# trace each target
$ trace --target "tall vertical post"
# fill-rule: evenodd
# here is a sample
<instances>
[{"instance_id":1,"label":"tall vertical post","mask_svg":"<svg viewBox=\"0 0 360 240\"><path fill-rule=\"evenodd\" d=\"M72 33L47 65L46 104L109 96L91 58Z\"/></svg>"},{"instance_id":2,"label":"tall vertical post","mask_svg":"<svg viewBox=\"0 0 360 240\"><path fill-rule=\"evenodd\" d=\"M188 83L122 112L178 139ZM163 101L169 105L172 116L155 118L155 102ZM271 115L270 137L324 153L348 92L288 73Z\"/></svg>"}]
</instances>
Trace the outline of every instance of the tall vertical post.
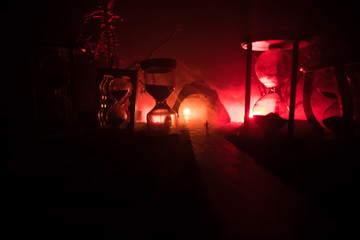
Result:
<instances>
[{"instance_id":1,"label":"tall vertical post","mask_svg":"<svg viewBox=\"0 0 360 240\"><path fill-rule=\"evenodd\" d=\"M307 120L310 124L310 125L313 129L317 135L322 136L324 135L323 127L321 125L317 120L314 114L311 103L311 94L313 86L313 82L315 74L315 71L305 72L304 82L303 93L303 104L304 112L306 116Z\"/></svg>"},{"instance_id":2,"label":"tall vertical post","mask_svg":"<svg viewBox=\"0 0 360 240\"><path fill-rule=\"evenodd\" d=\"M244 122L244 132L247 133L249 128L249 119L250 105L251 85L251 81L252 61L252 43L249 39L249 41L247 41L247 55L246 70L246 74L245 93L245 103Z\"/></svg>"},{"instance_id":3,"label":"tall vertical post","mask_svg":"<svg viewBox=\"0 0 360 240\"><path fill-rule=\"evenodd\" d=\"M298 66L299 46L299 40L294 40L293 43L293 47L292 66L291 79L290 100L290 110L289 114L288 131L288 138L292 138L293 137L294 127L294 118L295 110L296 96L297 76Z\"/></svg>"},{"instance_id":4,"label":"tall vertical post","mask_svg":"<svg viewBox=\"0 0 360 240\"><path fill-rule=\"evenodd\" d=\"M345 140L353 140L354 136L354 108L350 86L347 77L344 66L343 64L334 64L334 70L337 82L341 100L343 113L343 128L344 136Z\"/></svg>"},{"instance_id":5,"label":"tall vertical post","mask_svg":"<svg viewBox=\"0 0 360 240\"><path fill-rule=\"evenodd\" d=\"M76 104L75 83L74 80L74 46L68 46L67 50L68 50L69 67L70 73L70 97L72 105L72 119L75 125L77 125L77 121Z\"/></svg>"}]
</instances>

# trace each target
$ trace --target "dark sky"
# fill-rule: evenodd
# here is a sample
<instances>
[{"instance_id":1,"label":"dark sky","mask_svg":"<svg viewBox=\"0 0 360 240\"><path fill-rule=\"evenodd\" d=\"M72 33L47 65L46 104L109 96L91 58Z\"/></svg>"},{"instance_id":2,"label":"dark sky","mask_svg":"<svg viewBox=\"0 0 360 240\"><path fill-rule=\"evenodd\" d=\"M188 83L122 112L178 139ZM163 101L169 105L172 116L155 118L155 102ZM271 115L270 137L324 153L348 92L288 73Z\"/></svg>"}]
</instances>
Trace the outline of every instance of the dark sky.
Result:
<instances>
[{"instance_id":1,"label":"dark sky","mask_svg":"<svg viewBox=\"0 0 360 240\"><path fill-rule=\"evenodd\" d=\"M240 60L242 53L239 42L247 35L255 33L278 31L303 31L316 34L327 34L336 41L343 39L349 41L356 36L359 28L356 15L356 1L322 1L314 0L294 1L284 0L278 1L256 0L239 1L239 0L201 1L121 1L117 0L113 10L124 18L123 24L119 27L122 51L127 58L141 60L146 55L181 24L183 28L182 32L160 49L156 56L165 56L175 58L191 66L202 69ZM50 1L38 0L26 6L26 15L31 25L32 39L44 41L74 41L81 25L82 17L96 9L98 0L54 0Z\"/></svg>"},{"instance_id":2,"label":"dark sky","mask_svg":"<svg viewBox=\"0 0 360 240\"><path fill-rule=\"evenodd\" d=\"M346 52L359 56L359 23L357 2L345 0L341 1L327 1L309 0L299 1L283 0L279 1L257 0L223 0L216 2L207 0L161 1L123 1L117 0L114 11L123 17L124 21L119 28L122 55L131 60L142 60L156 46L167 37L181 24L183 29L178 35L161 48L153 57L171 57L187 66L193 74L210 83L218 89L224 90L223 94L230 103L243 102L243 91L235 90L234 86L243 87L245 76L245 52L240 45L241 39L250 34L277 31L303 31L313 34L324 34L335 49L342 49ZM96 10L98 0L35 0L33 1L7 1L2 4L2 34L5 65L5 73L2 98L3 112L7 114L8 125L25 126L33 114L31 111L33 99L31 81L31 44L35 42L74 42L81 26L83 16ZM223 102L226 106L226 99L222 98Z\"/></svg>"},{"instance_id":3,"label":"dark sky","mask_svg":"<svg viewBox=\"0 0 360 240\"><path fill-rule=\"evenodd\" d=\"M359 28L357 13L358 7L354 1L331 1L309 0L295 1L283 0L279 1L259 0L223 0L215 1L193 0L171 1L148 1L124 1L116 0L113 10L124 18L124 22L119 26L120 46L121 54L130 61L141 60L155 47L165 39L181 24L183 30L165 45L161 47L154 57L171 57L184 63L192 69L201 73L206 79L215 78L209 81L218 82L222 79L221 75L239 69L239 78L243 76L245 53L241 48L240 43L245 36L258 33L278 31L299 31L314 34L325 34L335 45L339 46L341 41L351 52L359 38L358 33ZM30 21L32 39L36 41L74 41L79 31L83 16L97 9L97 0L38 0L26 7L27 15Z\"/></svg>"},{"instance_id":4,"label":"dark sky","mask_svg":"<svg viewBox=\"0 0 360 240\"><path fill-rule=\"evenodd\" d=\"M131 61L141 60L155 47L165 39L181 24L183 30L159 50L153 57L171 57L185 64L195 73L217 86L225 88L234 84L243 84L245 76L245 52L239 44L246 35L266 32L287 31L298 31L324 35L332 45L334 49L346 49L341 50L355 55L359 53L359 22L357 2L345 0L341 1L331 1L309 0L297 1L283 0L279 1L257 0L226 0L212 1L194 0L172 1L135 1L124 1L116 0L113 10L124 18L124 22L118 27L120 40L120 47L122 55ZM9 34L2 34L9 44L5 49L7 56L16 68L23 67L25 63L23 52L34 42L74 42L79 32L83 17L97 9L97 0L36 0L32 1L6 1L3 16L4 30ZM24 80L14 80L15 90L18 83ZM21 79L26 79L26 72L22 73Z\"/></svg>"},{"instance_id":5,"label":"dark sky","mask_svg":"<svg viewBox=\"0 0 360 240\"><path fill-rule=\"evenodd\" d=\"M120 49L123 56L131 61L141 60L155 47L165 39L181 24L183 29L179 34L160 49L154 57L172 57L198 71L206 73L211 76L220 75L220 72L212 72L215 68L224 71L233 71L233 67L244 67L245 52L240 47L241 39L250 34L278 31L300 31L318 35L323 33L337 49L340 45L348 52L358 52L359 30L358 6L356 2L347 0L339 1L305 0L299 1L279 0L221 0L217 1L191 0L173 1L155 0L125 1L115 0L113 11L120 15L124 18L124 22L118 27L120 39ZM97 0L35 0L26 2L20 1L10 1L5 3L4 28L11 34L3 35L10 40L10 45L16 42L16 46L12 45L9 49L17 48L21 45L28 45L31 41L50 42L74 42L79 32L83 17L97 9Z\"/></svg>"},{"instance_id":6,"label":"dark sky","mask_svg":"<svg viewBox=\"0 0 360 240\"><path fill-rule=\"evenodd\" d=\"M176 29L178 24L182 25L183 31L174 39L160 49L157 56L166 56L176 58L192 66L202 68L219 64L236 61L242 53L239 42L248 34L283 30L302 31L317 34L327 34L337 42L344 38L346 42L357 42L359 25L356 2L352 1L327 1L311 0L295 1L283 0L279 1L257 0L233 0L205 1L201 0L163 1L136 0L128 1L116 0L114 11L124 18L124 22L119 28L124 55L130 59L139 60L148 54L151 50ZM79 31L83 16L97 9L97 0L36 0L25 2L7 2L8 8L5 17L11 31L20 31L20 36L23 41L31 40L40 41L74 41Z\"/></svg>"}]
</instances>

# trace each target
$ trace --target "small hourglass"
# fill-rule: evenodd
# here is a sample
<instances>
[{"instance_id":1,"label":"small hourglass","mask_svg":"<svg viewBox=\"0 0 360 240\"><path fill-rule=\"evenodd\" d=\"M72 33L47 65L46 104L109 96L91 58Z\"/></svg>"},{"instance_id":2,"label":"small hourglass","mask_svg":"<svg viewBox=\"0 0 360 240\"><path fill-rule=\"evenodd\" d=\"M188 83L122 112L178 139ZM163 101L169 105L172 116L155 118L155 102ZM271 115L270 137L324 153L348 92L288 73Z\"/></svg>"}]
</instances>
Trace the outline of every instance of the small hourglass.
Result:
<instances>
[{"instance_id":1,"label":"small hourglass","mask_svg":"<svg viewBox=\"0 0 360 240\"><path fill-rule=\"evenodd\" d=\"M109 94L115 99L115 103L110 107L106 113L106 123L111 126L122 129L126 128L130 120L130 113L128 108L130 104L129 100L128 100L132 92L132 85L130 81L130 77L122 76L117 78L113 78L109 83L108 88Z\"/></svg>"},{"instance_id":2,"label":"small hourglass","mask_svg":"<svg viewBox=\"0 0 360 240\"><path fill-rule=\"evenodd\" d=\"M324 112L322 116L322 122L325 127L332 131L337 132L341 131L343 119L342 118L342 108L340 99L338 95L338 89L335 74L333 68L326 68L319 72L318 77L315 83L317 91L329 102L331 102L331 104Z\"/></svg>"},{"instance_id":3,"label":"small hourglass","mask_svg":"<svg viewBox=\"0 0 360 240\"><path fill-rule=\"evenodd\" d=\"M342 116L342 110L338 97L334 98L333 99L333 104L327 109L325 111L323 115L323 119L322 121L323 123L327 128L336 132L340 131L342 128L342 121L343 123Z\"/></svg>"},{"instance_id":4,"label":"small hourglass","mask_svg":"<svg viewBox=\"0 0 360 240\"><path fill-rule=\"evenodd\" d=\"M155 107L147 114L147 125L148 129L151 134L172 134L177 132L177 126L178 116L176 112L167 105L166 100L174 90L175 86L175 80L174 71L176 67L176 61L172 59L166 58L157 58L153 59L149 59L141 62L141 68L144 72L145 90L155 99L156 103Z\"/></svg>"},{"instance_id":5,"label":"small hourglass","mask_svg":"<svg viewBox=\"0 0 360 240\"><path fill-rule=\"evenodd\" d=\"M270 130L282 128L287 123L289 114L289 108L286 102L282 97L280 93L280 88L289 82L291 68L290 63L291 58L288 53L279 49L270 49L270 50L263 52L258 58L255 65L255 72L259 80L266 88L266 94L256 102L253 108L253 116L254 120L259 126L268 131Z\"/></svg>"}]
</instances>

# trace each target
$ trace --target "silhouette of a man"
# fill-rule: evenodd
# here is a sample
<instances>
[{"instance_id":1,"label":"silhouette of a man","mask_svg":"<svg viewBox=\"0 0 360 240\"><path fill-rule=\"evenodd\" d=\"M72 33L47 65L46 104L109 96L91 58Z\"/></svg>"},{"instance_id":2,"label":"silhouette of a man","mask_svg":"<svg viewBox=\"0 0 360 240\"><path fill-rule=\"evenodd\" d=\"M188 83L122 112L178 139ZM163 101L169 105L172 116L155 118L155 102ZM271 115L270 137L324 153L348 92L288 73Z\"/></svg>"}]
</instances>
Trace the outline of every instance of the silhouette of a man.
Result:
<instances>
[{"instance_id":1,"label":"silhouette of a man","mask_svg":"<svg viewBox=\"0 0 360 240\"><path fill-rule=\"evenodd\" d=\"M206 122L204 124L206 132L206 135L209 135L209 127L210 123L206 120Z\"/></svg>"}]
</instances>

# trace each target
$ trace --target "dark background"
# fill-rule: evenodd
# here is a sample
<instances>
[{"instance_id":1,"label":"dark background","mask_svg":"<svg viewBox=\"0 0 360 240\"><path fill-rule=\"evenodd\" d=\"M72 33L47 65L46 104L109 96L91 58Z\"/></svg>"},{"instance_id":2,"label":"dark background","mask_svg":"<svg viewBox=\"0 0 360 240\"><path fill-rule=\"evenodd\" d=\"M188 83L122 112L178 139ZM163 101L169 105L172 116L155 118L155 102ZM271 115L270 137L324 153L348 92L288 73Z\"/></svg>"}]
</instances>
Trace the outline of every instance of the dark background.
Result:
<instances>
[{"instance_id":1,"label":"dark background","mask_svg":"<svg viewBox=\"0 0 360 240\"><path fill-rule=\"evenodd\" d=\"M358 8L356 1L290 1L286 0L278 1L259 0L255 1L185 1L116 1L114 12L122 16L124 21L119 28L121 35L120 47L123 54L130 62L142 59L165 39L181 24L183 30L165 45L161 47L154 57L171 57L185 64L196 74L218 88L230 89L244 85L246 52L240 46L241 40L248 35L266 32L289 31L297 31L323 36L330 51L338 58L351 58L359 55L359 23L357 14ZM83 159L86 163L90 158L96 163L96 156L102 156L102 144L95 148L92 143L102 138L96 135L86 143L87 134L74 144L66 138L49 140L45 139L39 142L31 142L21 138L33 129L33 96L31 54L32 45L39 42L62 43L74 43L79 31L84 16L96 10L98 3L94 0L69 1L61 0L46 1L38 0L25 2L21 1L6 2L2 12L2 38L4 58L1 95L4 136L8 141L3 147L19 159L27 163L26 159L38 156L41 166L48 170L41 160L48 164L47 155L38 149L48 149L49 154L60 153L57 157L61 160L65 157L76 159L78 155L71 155L78 146L79 156L84 152L88 155ZM345 156L346 151L339 151L336 155L330 156L332 152L326 154L335 163L329 172L338 168L338 160ZM309 168L313 173L314 179L322 179L323 164L314 170L312 163ZM329 208L335 201L329 201L321 195L319 202L325 199ZM86 88L88 83L83 81L78 88ZM16 193L17 189L9 185L10 193ZM347 199L341 198L340 205L346 205ZM114 154L109 154L110 158L117 155L116 149L112 149ZM281 170L285 169L283 162L280 161ZM103 139L113 139L104 134ZM326 146L318 152L329 150ZM302 158L309 158L304 151ZM294 154L291 149L284 153ZM255 145L253 152L259 152ZM308 179L309 186L315 186ZM191 144L185 138L187 146ZM109 146L118 146L112 142ZM332 173L329 179L335 179ZM186 153L191 155L191 148ZM347 193L354 193L351 188ZM352 211L351 206L345 209ZM15 146L20 141L20 147ZM19 179L20 184L25 179ZM62 150L64 144L66 151ZM318 193L316 186L314 192ZM134 166L134 172L138 171ZM347 215L340 213L342 217Z\"/></svg>"},{"instance_id":2,"label":"dark background","mask_svg":"<svg viewBox=\"0 0 360 240\"><path fill-rule=\"evenodd\" d=\"M330 49L341 57L358 56L359 25L356 2L352 1L267 1L263 0L247 1L185 1L115 1L113 12L123 17L124 21L119 25L120 39L120 50L124 57L130 62L141 60L181 25L181 32L161 47L153 57L171 57L183 63L190 68L192 72L219 88L230 89L234 86L244 85L245 69L245 52L240 45L241 40L247 35L267 32L290 31L297 31L324 36ZM83 17L97 9L98 1L93 0L55 1L38 0L25 2L10 1L6 3L2 14L5 66L3 103L7 124L21 127L27 124L31 115L32 94L30 77L31 73L31 45L40 42L74 43L79 32Z\"/></svg>"}]
</instances>

